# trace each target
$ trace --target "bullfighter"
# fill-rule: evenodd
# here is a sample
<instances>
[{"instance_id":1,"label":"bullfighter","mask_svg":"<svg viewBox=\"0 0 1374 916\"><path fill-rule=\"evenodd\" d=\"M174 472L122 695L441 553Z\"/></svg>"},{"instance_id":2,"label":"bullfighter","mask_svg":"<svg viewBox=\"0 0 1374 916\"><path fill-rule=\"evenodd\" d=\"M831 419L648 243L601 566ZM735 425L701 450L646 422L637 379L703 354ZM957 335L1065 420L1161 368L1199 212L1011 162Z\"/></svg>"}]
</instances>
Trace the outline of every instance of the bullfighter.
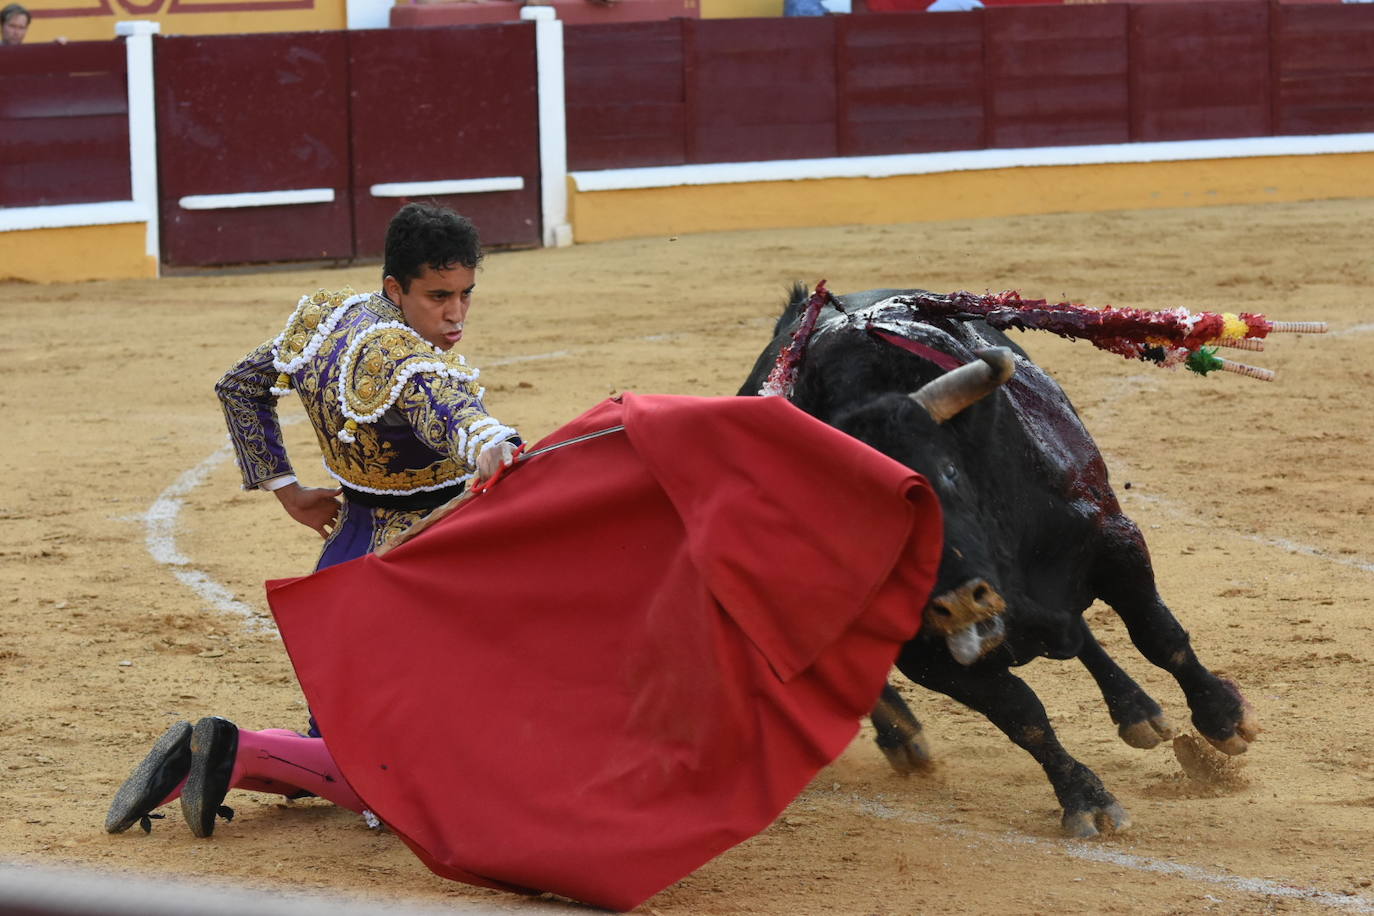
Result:
<instances>
[{"instance_id":1,"label":"bullfighter","mask_svg":"<svg viewBox=\"0 0 1374 916\"><path fill-rule=\"evenodd\" d=\"M253 350L216 383L244 488L272 491L289 516L325 538L317 571L363 555L463 491L469 481L484 479L511 461L518 433L486 412L478 371L452 349L462 338L483 253L476 228L465 218L445 208L411 203L400 209L387 228L382 290L372 293L324 292L303 296L280 334ZM249 732L220 717L204 717L194 725L181 721L169 728L116 794L106 821L107 832L121 833L137 822L148 828L150 812L180 796L184 815L195 836L211 836L217 815L233 816L221 803L232 786L293 796L316 794L359 812L363 806L340 777L312 719L309 736L282 729ZM294 391L301 399L337 488L305 487L298 482L284 446L276 408L278 398Z\"/></svg>"}]
</instances>

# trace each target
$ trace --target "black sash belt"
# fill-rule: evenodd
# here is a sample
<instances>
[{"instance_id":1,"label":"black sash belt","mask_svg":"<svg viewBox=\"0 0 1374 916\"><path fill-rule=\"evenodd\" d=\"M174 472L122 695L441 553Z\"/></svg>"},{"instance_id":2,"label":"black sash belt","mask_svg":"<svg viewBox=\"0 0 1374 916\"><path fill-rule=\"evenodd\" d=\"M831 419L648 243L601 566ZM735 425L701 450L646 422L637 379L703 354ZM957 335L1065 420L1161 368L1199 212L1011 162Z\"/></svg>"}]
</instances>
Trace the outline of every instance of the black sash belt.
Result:
<instances>
[{"instance_id":1,"label":"black sash belt","mask_svg":"<svg viewBox=\"0 0 1374 916\"><path fill-rule=\"evenodd\" d=\"M466 487L463 483L458 483L437 490L421 491L407 495L384 495L355 490L345 485L342 487L345 496L349 501L372 508L407 510L431 510L440 506L462 493Z\"/></svg>"}]
</instances>

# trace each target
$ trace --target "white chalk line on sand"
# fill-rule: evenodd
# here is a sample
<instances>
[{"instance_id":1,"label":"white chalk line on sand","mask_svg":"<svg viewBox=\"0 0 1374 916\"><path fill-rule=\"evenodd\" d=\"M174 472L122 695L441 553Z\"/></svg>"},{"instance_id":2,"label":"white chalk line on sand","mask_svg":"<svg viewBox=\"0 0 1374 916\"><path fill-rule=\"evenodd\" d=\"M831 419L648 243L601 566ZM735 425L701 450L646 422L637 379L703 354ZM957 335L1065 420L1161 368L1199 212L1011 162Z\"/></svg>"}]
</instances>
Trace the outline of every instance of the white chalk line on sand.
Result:
<instances>
[{"instance_id":1,"label":"white chalk line on sand","mask_svg":"<svg viewBox=\"0 0 1374 916\"><path fill-rule=\"evenodd\" d=\"M176 537L177 522L188 494L205 481L215 468L229 459L232 453L230 445L226 443L194 467L184 472L169 486L163 490L140 519L144 523L146 548L154 561L169 568L173 576L215 610L244 618L250 626L262 626L261 619L256 609L237 599L233 592L201 570L191 566L190 561L178 548Z\"/></svg>"},{"instance_id":2,"label":"white chalk line on sand","mask_svg":"<svg viewBox=\"0 0 1374 916\"><path fill-rule=\"evenodd\" d=\"M882 802L851 793L847 799L855 810L875 818L934 827L942 832L982 842L1053 850L1081 860L1148 873L1181 878L1195 882L1215 885L1232 890L1272 897L1307 900L1321 905L1362 913L1374 913L1374 899L1329 892L1266 879L1239 876L1216 870L1139 855L1120 852L1087 842L1068 840L1047 840L1012 832L993 834L943 823L935 816L898 810Z\"/></svg>"},{"instance_id":3,"label":"white chalk line on sand","mask_svg":"<svg viewBox=\"0 0 1374 916\"><path fill-rule=\"evenodd\" d=\"M1236 533L1237 537L1292 553L1324 560L1374 574L1374 563L1357 556L1345 556L1335 555L1317 548L1295 542L1285 538L1268 537L1261 535Z\"/></svg>"},{"instance_id":4,"label":"white chalk line on sand","mask_svg":"<svg viewBox=\"0 0 1374 916\"><path fill-rule=\"evenodd\" d=\"M1317 559L1374 574L1374 562L1358 555L1340 555L1286 538L1244 533L1230 529L1220 529L1229 536L1286 552ZM1172 518L1186 522L1201 522L1198 514L1186 506L1167 498L1141 492L1137 489L1131 491L1131 499L1154 505Z\"/></svg>"}]
</instances>

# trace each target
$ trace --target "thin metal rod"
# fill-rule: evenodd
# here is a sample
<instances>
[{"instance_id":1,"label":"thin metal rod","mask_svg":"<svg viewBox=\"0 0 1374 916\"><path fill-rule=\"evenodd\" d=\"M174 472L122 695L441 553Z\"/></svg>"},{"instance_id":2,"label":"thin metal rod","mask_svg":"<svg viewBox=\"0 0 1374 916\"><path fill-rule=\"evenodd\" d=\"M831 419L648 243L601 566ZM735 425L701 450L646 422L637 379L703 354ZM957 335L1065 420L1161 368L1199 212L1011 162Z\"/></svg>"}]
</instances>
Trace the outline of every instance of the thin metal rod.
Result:
<instances>
[{"instance_id":1,"label":"thin metal rod","mask_svg":"<svg viewBox=\"0 0 1374 916\"><path fill-rule=\"evenodd\" d=\"M517 464L528 459L571 445L602 437L617 432L623 431L626 427L622 424L597 431L590 432L567 440L551 444L536 450L522 453L516 457Z\"/></svg>"}]
</instances>

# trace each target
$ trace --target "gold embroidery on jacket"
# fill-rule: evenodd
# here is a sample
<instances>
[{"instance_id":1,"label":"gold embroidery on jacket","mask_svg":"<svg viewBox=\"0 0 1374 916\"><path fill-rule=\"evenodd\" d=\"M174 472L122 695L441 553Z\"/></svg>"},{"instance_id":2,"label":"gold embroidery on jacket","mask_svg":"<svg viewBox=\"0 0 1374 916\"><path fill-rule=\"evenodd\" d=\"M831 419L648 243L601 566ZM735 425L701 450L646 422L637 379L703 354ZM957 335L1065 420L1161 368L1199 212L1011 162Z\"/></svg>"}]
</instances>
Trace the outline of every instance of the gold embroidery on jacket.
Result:
<instances>
[{"instance_id":1,"label":"gold embroidery on jacket","mask_svg":"<svg viewBox=\"0 0 1374 916\"><path fill-rule=\"evenodd\" d=\"M412 330L375 325L361 331L348 344L347 350L355 354L351 364L341 366L340 371L345 373L341 387L343 397L348 407L354 414L365 417L377 414L395 402L405 381L418 372L437 373L442 377L465 381L472 381L477 374L457 354L441 352Z\"/></svg>"},{"instance_id":2,"label":"gold embroidery on jacket","mask_svg":"<svg viewBox=\"0 0 1374 916\"><path fill-rule=\"evenodd\" d=\"M410 328L376 327L379 323L403 320L399 308L375 294L345 310L333 328L322 337L314 357L292 372L292 383L312 421L327 468L334 476L355 487L381 491L434 490L462 479L473 471L462 449L468 426L488 416L481 404L474 371L455 354L439 352ZM311 338L292 336L312 319L316 326L349 294L342 292L321 296L317 293L288 324L286 336L293 354L303 353ZM335 434L347 420L340 405L338 381L344 354L356 345L355 356L344 391L353 412L364 415L375 412L390 399L393 405L373 422L358 424L353 444L340 441ZM432 455L410 455L425 462L419 467L400 467L396 447L383 436L388 417L394 410L397 424L402 424ZM440 364L447 371L441 376L435 368L411 373L392 400L391 393L403 371L419 364ZM287 341L278 352L282 362L289 362Z\"/></svg>"},{"instance_id":3,"label":"gold embroidery on jacket","mask_svg":"<svg viewBox=\"0 0 1374 916\"><path fill-rule=\"evenodd\" d=\"M373 529L369 550L374 551L383 543L407 530L421 517L426 514L426 510L406 510L372 509Z\"/></svg>"}]
</instances>

